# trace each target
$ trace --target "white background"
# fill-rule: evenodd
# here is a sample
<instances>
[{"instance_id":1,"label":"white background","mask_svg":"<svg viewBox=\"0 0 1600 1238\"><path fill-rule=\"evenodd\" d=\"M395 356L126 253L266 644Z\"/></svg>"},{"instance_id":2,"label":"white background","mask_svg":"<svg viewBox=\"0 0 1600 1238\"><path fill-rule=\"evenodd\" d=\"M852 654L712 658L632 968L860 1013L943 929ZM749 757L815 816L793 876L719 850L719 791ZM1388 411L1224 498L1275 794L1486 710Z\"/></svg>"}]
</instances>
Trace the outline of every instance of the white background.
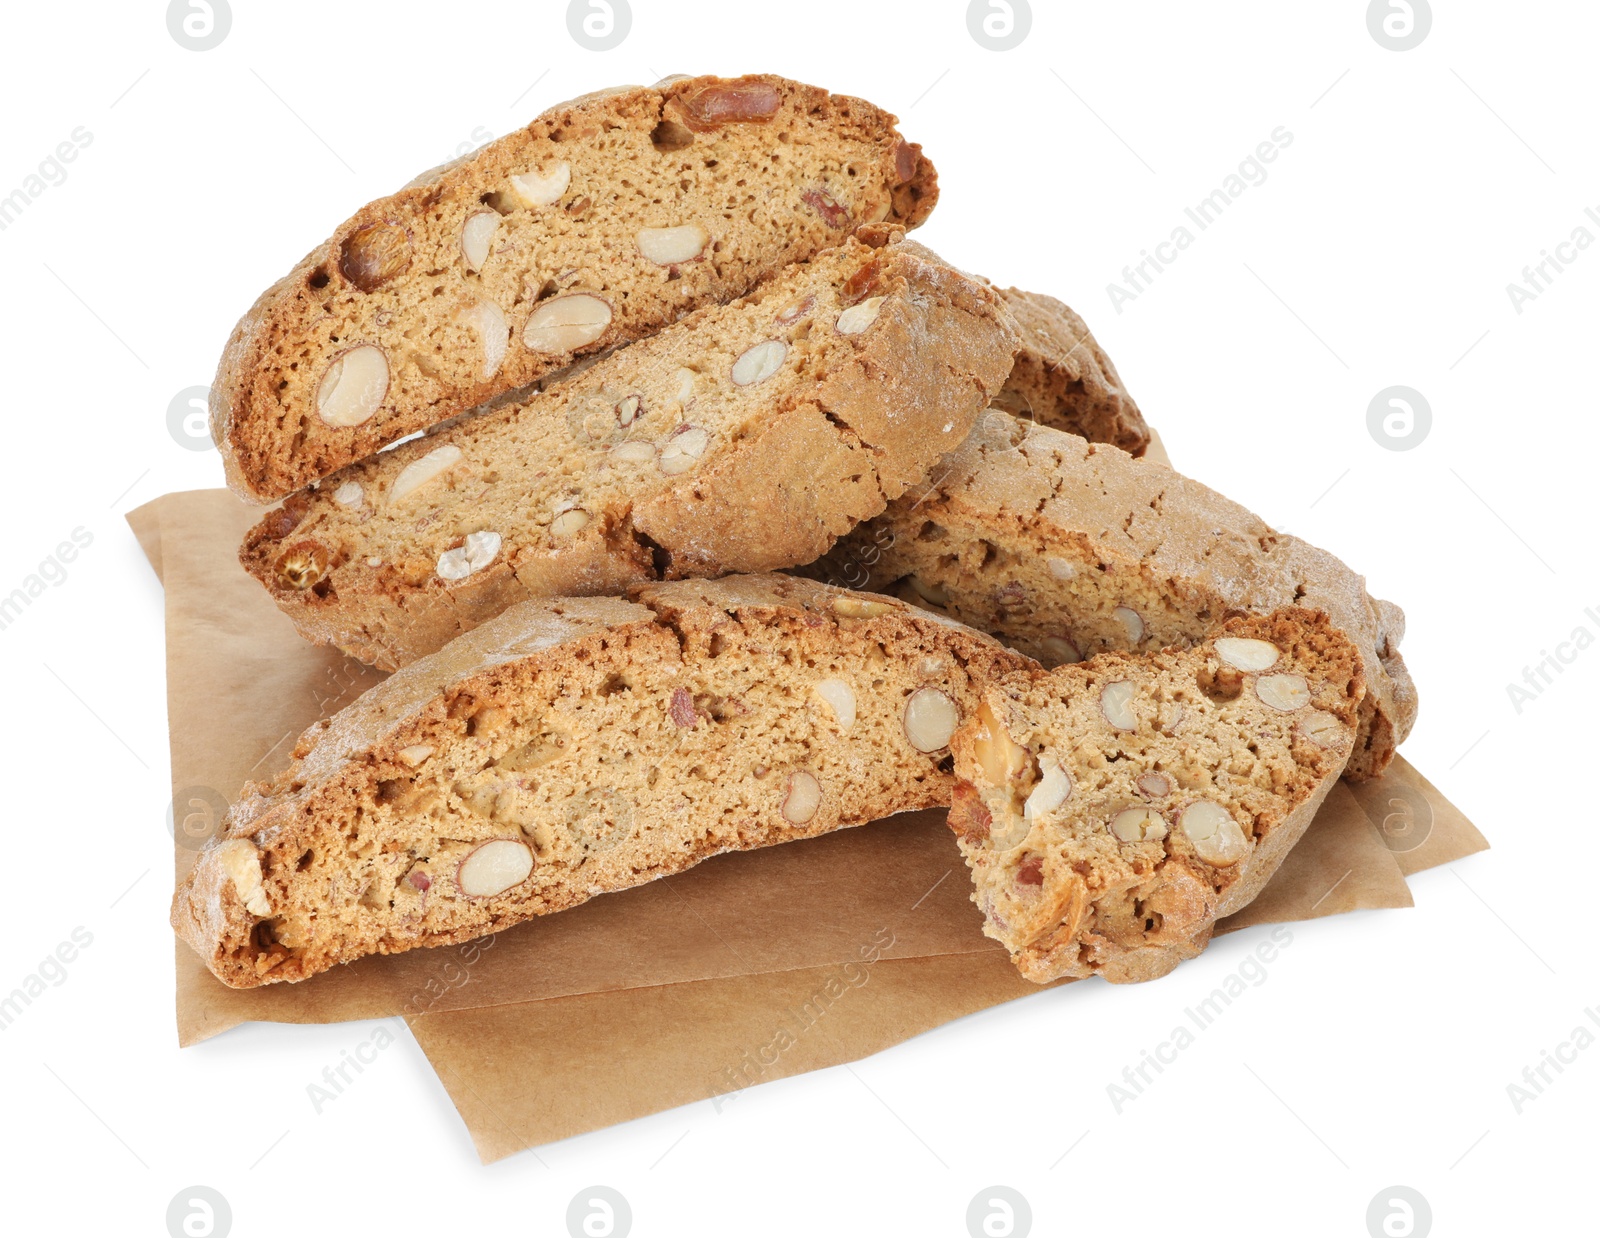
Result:
<instances>
[{"instance_id":1,"label":"white background","mask_svg":"<svg viewBox=\"0 0 1600 1238\"><path fill-rule=\"evenodd\" d=\"M232 32L215 51L185 51L168 35L162 2L5 6L0 196L82 125L94 140L0 237L6 428L0 594L11 591L80 525L94 542L0 638L6 693L7 830L0 993L18 985L79 925L94 937L66 974L2 1033L8 1233L161 1234L174 1192L206 1183L232 1202L234 1234L424 1232L565 1233L566 1204L581 1187L609 1183L631 1200L635 1234L963 1233L974 1193L1004 1183L1029 1198L1037 1234L1116 1231L1365 1235L1368 1201L1394 1183L1425 1194L1439 1234L1539 1233L1590 1198L1600 1047L1587 1050L1518 1115L1505 1089L1600 1004L1592 951L1596 816L1593 788L1599 651L1588 650L1519 714L1506 687L1580 625L1600 636L1594 523L1596 247L1518 314L1506 286L1600 208L1593 59L1600 13L1593 4L1444 3L1415 51L1386 51L1367 32L1365 0L1035 4L1032 33L1012 52L978 47L958 0L777 5L723 0L635 0L631 34L615 51L586 52L567 35L564 0L392 4L235 0ZM1422 690L1422 718L1405 752L1491 836L1493 851L1413 880L1417 908L1299 925L1269 975L1119 1116L1105 1087L1231 970L1263 934L1232 936L1167 979L1136 988L1076 984L967 1019L856 1065L758 1087L718 1114L704 1102L481 1167L447 1098L407 1034L318 1116L305 1088L372 1028L250 1026L179 1053L173 1029L161 593L121 514L169 490L220 485L216 455L179 446L165 424L174 394L209 382L227 331L256 294L365 200L581 91L678 72L779 71L885 105L939 165L944 198L920 238L965 267L1063 297L1083 311L1182 468L1353 563L1410 615L1405 652ZM1105 290L1280 125L1294 135L1269 174L1120 314ZM1432 434L1414 451L1387 451L1367 433L1368 401L1394 383L1421 390L1433 407Z\"/></svg>"}]
</instances>

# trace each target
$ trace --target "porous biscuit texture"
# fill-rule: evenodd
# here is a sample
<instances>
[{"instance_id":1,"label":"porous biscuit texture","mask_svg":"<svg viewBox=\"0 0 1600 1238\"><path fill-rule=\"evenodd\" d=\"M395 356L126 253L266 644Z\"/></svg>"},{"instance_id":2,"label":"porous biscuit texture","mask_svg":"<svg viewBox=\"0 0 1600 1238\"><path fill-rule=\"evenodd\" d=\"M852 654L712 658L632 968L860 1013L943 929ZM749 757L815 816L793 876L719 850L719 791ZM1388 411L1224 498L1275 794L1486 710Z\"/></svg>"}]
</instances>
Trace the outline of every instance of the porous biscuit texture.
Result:
<instances>
[{"instance_id":1,"label":"porous biscuit texture","mask_svg":"<svg viewBox=\"0 0 1600 1238\"><path fill-rule=\"evenodd\" d=\"M301 737L288 768L270 782L248 785L173 900L173 925L222 981L237 988L300 979L360 956L461 941L687 868L718 852L764 846L950 802L950 736L974 707L981 683L1032 664L992 639L897 601L841 591L783 575L641 585L629 600L602 598L525 602L391 677Z\"/></svg>"},{"instance_id":2,"label":"porous biscuit texture","mask_svg":"<svg viewBox=\"0 0 1600 1238\"><path fill-rule=\"evenodd\" d=\"M890 230L871 230L764 283L745 299L703 310L528 400L476 415L344 470L271 513L245 538L240 557L304 634L389 670L425 654L516 602L534 597L612 594L643 580L768 570L807 562L914 483L964 435L1006 377L1016 339L994 293Z\"/></svg>"},{"instance_id":3,"label":"porous biscuit texture","mask_svg":"<svg viewBox=\"0 0 1600 1238\"><path fill-rule=\"evenodd\" d=\"M1415 721L1416 690L1399 651L1405 620L1398 606L1369 597L1363 579L1330 553L1272 529L1240 505L1158 463L1135 459L1117 449L991 411L959 448L930 472L930 485L913 488L805 573L846 586L895 594L997 636L1048 666L1076 662L1107 651L1143 652L1203 640L1232 612L1263 614L1291 604L1324 610L1360 651L1368 681L1359 734L1345 775L1357 781L1381 774Z\"/></svg>"},{"instance_id":4,"label":"porous biscuit texture","mask_svg":"<svg viewBox=\"0 0 1600 1238\"><path fill-rule=\"evenodd\" d=\"M1107 653L1081 665L1014 673L991 684L953 743L958 781L949 818L971 870L987 934L1005 944L1022 974L1038 983L1097 975L1117 983L1157 978L1205 948L1217 920L1252 900L1308 825L1342 769L1354 743L1365 682L1359 653L1320 613L1287 607L1268 616L1234 617L1203 644L1146 655Z\"/></svg>"},{"instance_id":5,"label":"porous biscuit texture","mask_svg":"<svg viewBox=\"0 0 1600 1238\"><path fill-rule=\"evenodd\" d=\"M1112 361L1093 336L1084 320L1070 307L1055 298L1010 287L1001 293L1017 324L1021 343L1012 372L994 406L1022 419L1121 448L1134 456L1142 456L1151 441L1150 431L1137 405L1127 392Z\"/></svg>"},{"instance_id":6,"label":"porous biscuit texture","mask_svg":"<svg viewBox=\"0 0 1600 1238\"><path fill-rule=\"evenodd\" d=\"M599 92L550 109L519 131L421 176L398 193L366 205L256 301L228 341L212 391L212 428L232 489L255 502L272 502L401 438L560 371L576 360L649 335L694 309L743 294L760 278L839 243L858 224L884 222L913 227L925 220L937 197L936 175L919 148L898 136L893 117L869 103L771 75L692 77Z\"/></svg>"}]
</instances>

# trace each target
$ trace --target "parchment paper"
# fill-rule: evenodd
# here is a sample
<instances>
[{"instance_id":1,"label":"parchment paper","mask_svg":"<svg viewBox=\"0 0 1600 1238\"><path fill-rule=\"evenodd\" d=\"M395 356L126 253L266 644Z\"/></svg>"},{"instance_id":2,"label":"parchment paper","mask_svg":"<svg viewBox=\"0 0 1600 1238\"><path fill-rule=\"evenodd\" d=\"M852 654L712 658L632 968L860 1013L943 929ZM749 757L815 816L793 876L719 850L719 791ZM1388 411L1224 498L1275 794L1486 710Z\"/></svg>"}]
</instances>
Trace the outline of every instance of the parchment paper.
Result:
<instances>
[{"instance_id":1,"label":"parchment paper","mask_svg":"<svg viewBox=\"0 0 1600 1238\"><path fill-rule=\"evenodd\" d=\"M682 874L466 945L361 960L303 983L236 992L217 982L188 948L175 940L179 1043L192 1044L245 1021L320 1023L403 1015L444 1083L484 1160L709 1096L728 1104L741 1087L863 1057L947 1021L1040 990L1016 974L998 945L982 937L964 866L939 813L925 811L783 847L714 858ZM223 490L169 494L130 513L129 522L164 584L177 880L244 782L277 771L302 728L351 701L382 676L336 652L307 645L236 560L238 542L260 513ZM1311 828L1258 899L1219 931L1367 908L1411 906L1404 876L1487 847L1481 833L1402 759L1385 778L1360 789L1337 786ZM807 1031L779 1053L771 1048L781 1029L804 1023Z\"/></svg>"}]
</instances>

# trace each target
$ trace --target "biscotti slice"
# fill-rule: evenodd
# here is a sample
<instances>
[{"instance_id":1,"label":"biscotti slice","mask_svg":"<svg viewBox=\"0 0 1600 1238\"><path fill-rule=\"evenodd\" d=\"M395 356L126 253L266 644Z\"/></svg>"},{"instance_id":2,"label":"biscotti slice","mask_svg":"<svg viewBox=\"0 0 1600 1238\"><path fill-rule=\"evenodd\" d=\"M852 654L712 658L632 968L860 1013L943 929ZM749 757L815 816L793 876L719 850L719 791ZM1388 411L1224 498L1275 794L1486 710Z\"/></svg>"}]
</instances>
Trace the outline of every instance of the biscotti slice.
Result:
<instances>
[{"instance_id":1,"label":"biscotti slice","mask_svg":"<svg viewBox=\"0 0 1600 1238\"><path fill-rule=\"evenodd\" d=\"M1304 831L1349 758L1365 687L1359 653L1321 614L1290 607L1265 617L1236 617L1199 646L1144 655L1109 653L1082 665L1014 673L993 683L953 744L958 782L949 819L972 873L987 934L1005 944L1023 975L1038 983L1097 974L1117 983L1160 977L1205 947L1216 921L1252 900Z\"/></svg>"},{"instance_id":2,"label":"biscotti slice","mask_svg":"<svg viewBox=\"0 0 1600 1238\"><path fill-rule=\"evenodd\" d=\"M706 308L524 402L487 411L350 467L270 514L247 536L240 558L306 636L388 669L405 664L524 598L614 593L640 580L768 570L807 562L923 477L928 467L963 438L1009 371L1015 337L996 294L890 230L864 229L860 237L782 273L734 304Z\"/></svg>"},{"instance_id":3,"label":"biscotti slice","mask_svg":"<svg viewBox=\"0 0 1600 1238\"><path fill-rule=\"evenodd\" d=\"M895 593L998 636L1050 667L1110 650L1145 651L1202 640L1231 612L1265 613L1289 604L1324 610L1361 651L1368 684L1360 734L1346 774L1355 781L1380 775L1416 719L1416 692L1399 650L1405 619L1398 606L1369 598L1363 579L1332 555L1290 535L1276 533L1246 509L1170 468L1060 432L990 412L958 450L932 470L933 485L914 488L807 572L848 586Z\"/></svg>"},{"instance_id":4,"label":"biscotti slice","mask_svg":"<svg viewBox=\"0 0 1600 1238\"><path fill-rule=\"evenodd\" d=\"M1150 430L1136 404L1127 392L1111 360L1092 335L1085 321L1070 307L1049 296L1011 288L1001 292L1018 325L1021 342L1012 373L994 405L1020 418L1078 435L1090 441L1111 444L1140 457L1151 442Z\"/></svg>"},{"instance_id":5,"label":"biscotti slice","mask_svg":"<svg viewBox=\"0 0 1600 1238\"><path fill-rule=\"evenodd\" d=\"M258 300L230 337L211 394L212 431L233 489L256 502L278 499L398 439L549 375L575 359L647 336L695 308L743 294L759 279L838 243L860 222L921 223L937 199L935 170L896 130L894 117L863 101L767 74L737 78L697 77L600 92L550 109L522 129L361 209Z\"/></svg>"},{"instance_id":6,"label":"biscotti slice","mask_svg":"<svg viewBox=\"0 0 1600 1238\"><path fill-rule=\"evenodd\" d=\"M775 575L644 586L629 601L603 598L527 602L377 685L345 710L303 734L288 768L270 783L249 785L175 897L172 923L224 983L238 987L301 979L357 957L464 940L690 867L718 852L763 847L950 801L950 736L975 703L980 682L1031 664L987 637L897 602Z\"/></svg>"}]
</instances>

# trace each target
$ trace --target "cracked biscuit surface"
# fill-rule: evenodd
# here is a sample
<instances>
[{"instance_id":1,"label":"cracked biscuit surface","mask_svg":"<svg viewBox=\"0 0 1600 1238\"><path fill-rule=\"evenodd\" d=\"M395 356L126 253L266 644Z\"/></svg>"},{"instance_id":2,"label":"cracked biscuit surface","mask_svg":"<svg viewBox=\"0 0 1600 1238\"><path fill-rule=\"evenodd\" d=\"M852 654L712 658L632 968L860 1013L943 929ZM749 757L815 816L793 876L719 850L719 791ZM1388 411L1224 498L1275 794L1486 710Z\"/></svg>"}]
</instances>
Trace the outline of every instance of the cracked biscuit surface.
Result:
<instances>
[{"instance_id":1,"label":"cracked biscuit surface","mask_svg":"<svg viewBox=\"0 0 1600 1238\"><path fill-rule=\"evenodd\" d=\"M1037 983L1099 975L1115 983L1155 979L1205 948L1217 920L1253 900L1306 828L1344 767L1355 738L1365 687L1359 652L1319 613L1289 607L1267 616L1235 617L1201 645L1146 655L1107 652L1081 665L1013 673L992 683L952 744L958 780L949 819L972 873L986 934L1005 944L1022 974Z\"/></svg>"},{"instance_id":2,"label":"cracked biscuit surface","mask_svg":"<svg viewBox=\"0 0 1600 1238\"><path fill-rule=\"evenodd\" d=\"M1017 324L1021 345L1010 377L995 401L995 406L1021 419L1119 447L1134 456L1142 456L1152 440L1150 430L1109 357L1079 315L1061 300L1011 287L1000 293Z\"/></svg>"},{"instance_id":3,"label":"cracked biscuit surface","mask_svg":"<svg viewBox=\"0 0 1600 1238\"><path fill-rule=\"evenodd\" d=\"M268 783L249 784L173 899L173 925L222 981L237 988L300 979L360 956L466 940L683 869L719 852L765 846L950 802L950 737L975 706L981 683L1032 664L993 639L891 599L850 593L782 575L640 585L631 597L527 601L392 676L301 737L288 768Z\"/></svg>"},{"instance_id":4,"label":"cracked biscuit surface","mask_svg":"<svg viewBox=\"0 0 1600 1238\"><path fill-rule=\"evenodd\" d=\"M1405 617L1396 605L1369 597L1362 577L1332 555L1288 534L1277 533L1245 508L1163 465L991 411L959 448L930 471L930 484L912 489L804 572L849 587L895 594L997 636L1048 666L1076 662L1107 651L1146 651L1203 640L1232 612L1267 613L1289 604L1324 610L1360 651L1368 683L1359 736L1345 775L1355 781L1381 775L1415 720L1418 696L1399 649Z\"/></svg>"},{"instance_id":5,"label":"cracked biscuit surface","mask_svg":"<svg viewBox=\"0 0 1600 1238\"><path fill-rule=\"evenodd\" d=\"M211 422L232 489L256 503L278 499L401 438L558 372L576 360L648 336L694 309L741 295L765 276L838 244L860 224L920 225L938 199L935 169L895 128L895 118L869 103L768 74L736 78L696 77L597 92L550 109L523 128L362 208L258 299L231 334L212 389Z\"/></svg>"},{"instance_id":6,"label":"cracked biscuit surface","mask_svg":"<svg viewBox=\"0 0 1600 1238\"><path fill-rule=\"evenodd\" d=\"M929 466L960 441L1008 375L1015 343L1009 316L991 290L888 229L864 229L846 244L783 272L736 302L703 310L525 401L486 411L347 468L269 514L246 537L240 557L305 636L387 669L404 665L524 598L616 593L638 581L768 570L808 562L922 478Z\"/></svg>"}]
</instances>

